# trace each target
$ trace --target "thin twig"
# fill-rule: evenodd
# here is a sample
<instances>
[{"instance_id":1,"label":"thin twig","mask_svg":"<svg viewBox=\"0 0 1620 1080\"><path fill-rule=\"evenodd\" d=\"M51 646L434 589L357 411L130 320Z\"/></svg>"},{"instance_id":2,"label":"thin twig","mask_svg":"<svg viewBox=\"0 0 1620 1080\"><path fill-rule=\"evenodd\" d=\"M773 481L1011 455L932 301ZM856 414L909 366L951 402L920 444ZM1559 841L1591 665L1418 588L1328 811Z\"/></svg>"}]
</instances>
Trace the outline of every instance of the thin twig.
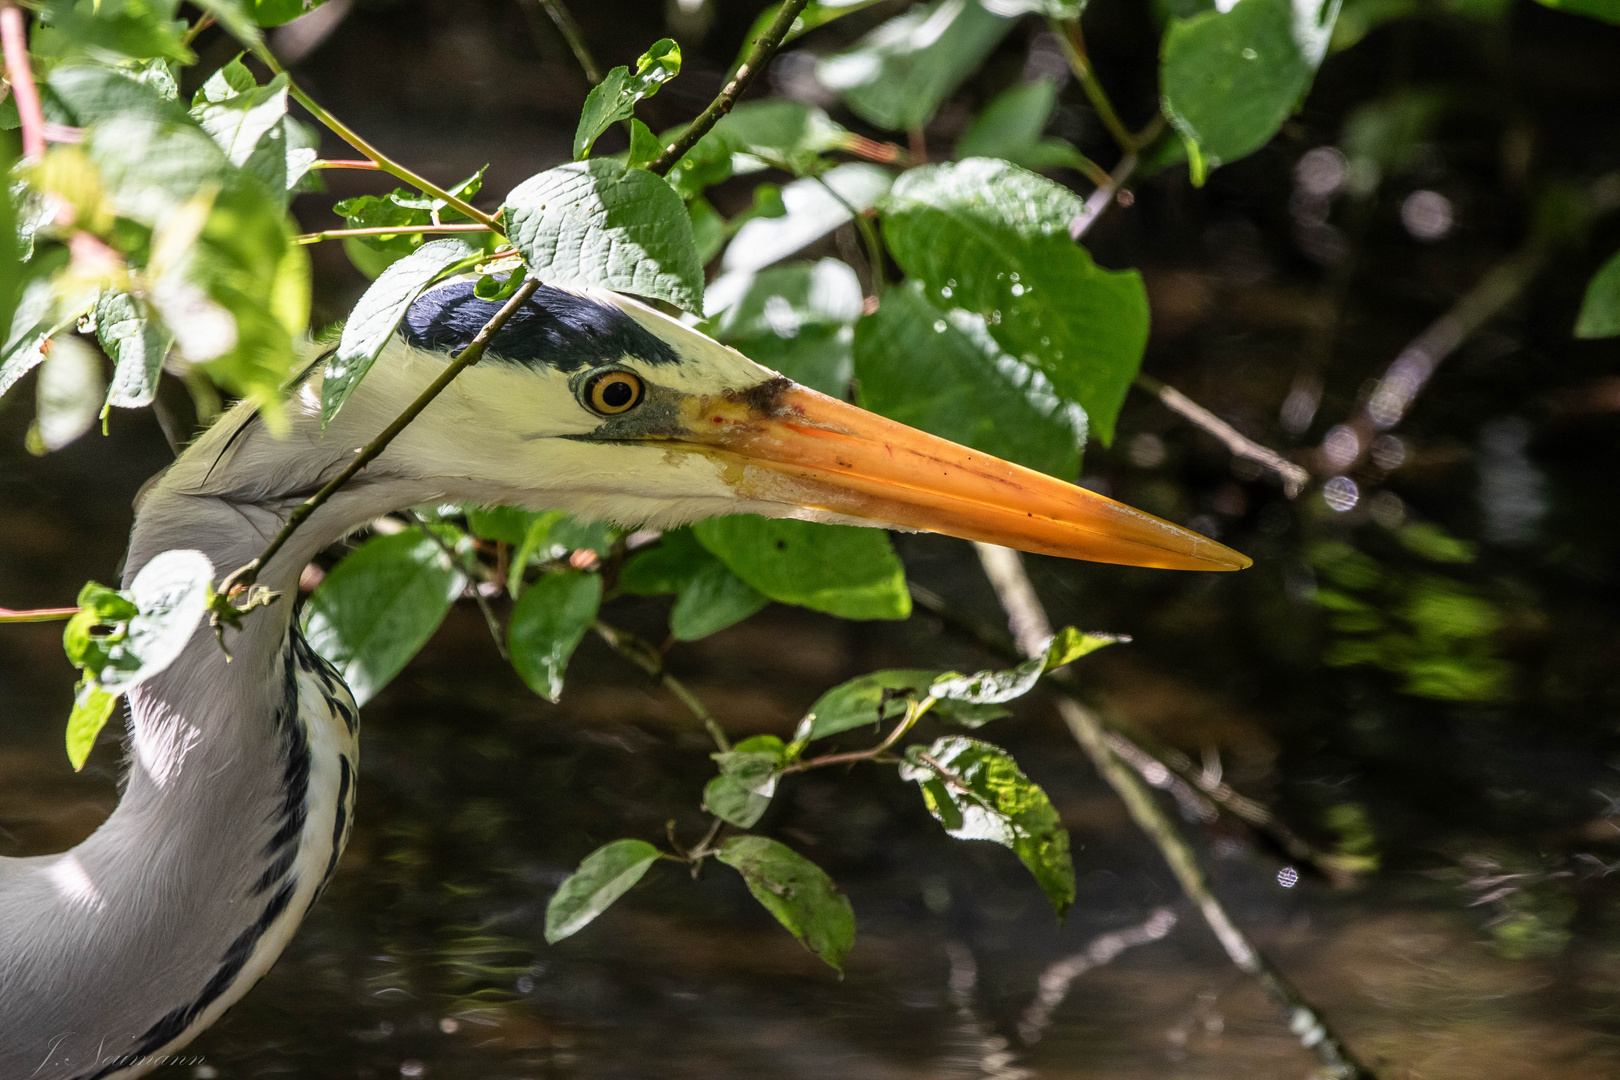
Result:
<instances>
[{"instance_id":1,"label":"thin twig","mask_svg":"<svg viewBox=\"0 0 1620 1080\"><path fill-rule=\"evenodd\" d=\"M534 0L546 13L570 49L588 81L594 86L602 81L603 75L588 47L579 26L562 0Z\"/></svg>"},{"instance_id":2,"label":"thin twig","mask_svg":"<svg viewBox=\"0 0 1620 1080\"><path fill-rule=\"evenodd\" d=\"M295 244L308 245L331 239L365 236L380 236L459 233L488 232L493 231L489 225L474 223L436 225L372 227L328 230L300 235L294 238Z\"/></svg>"},{"instance_id":3,"label":"thin twig","mask_svg":"<svg viewBox=\"0 0 1620 1080\"><path fill-rule=\"evenodd\" d=\"M780 771L785 774L844 764L885 760L884 754L934 705L935 698L928 697L919 702L908 700L906 714L902 719L880 743L867 749L831 754L790 764ZM953 779L952 775L943 771L943 767L933 763L941 772L942 776Z\"/></svg>"},{"instance_id":4,"label":"thin twig","mask_svg":"<svg viewBox=\"0 0 1620 1080\"><path fill-rule=\"evenodd\" d=\"M0 10L0 41L6 65L8 79L15 98L19 116L25 161L37 161L44 156L45 149L44 120L38 91L33 78L27 47L25 17L22 9L9 1Z\"/></svg>"},{"instance_id":5,"label":"thin twig","mask_svg":"<svg viewBox=\"0 0 1620 1080\"><path fill-rule=\"evenodd\" d=\"M182 37L182 42L189 47L201 33L216 23L215 15L211 12L204 12L191 26Z\"/></svg>"},{"instance_id":6,"label":"thin twig","mask_svg":"<svg viewBox=\"0 0 1620 1080\"><path fill-rule=\"evenodd\" d=\"M315 170L333 169L377 171L381 168L375 161L355 159L320 159L310 164L310 169Z\"/></svg>"},{"instance_id":7,"label":"thin twig","mask_svg":"<svg viewBox=\"0 0 1620 1080\"><path fill-rule=\"evenodd\" d=\"M375 148L340 120L316 102L288 76L288 92L321 123L370 160L380 169L444 202L472 220L494 228L498 223L494 216L477 209L462 199L403 166ZM285 74L284 69L269 50L261 45L253 54L275 74Z\"/></svg>"},{"instance_id":8,"label":"thin twig","mask_svg":"<svg viewBox=\"0 0 1620 1080\"><path fill-rule=\"evenodd\" d=\"M1110 750L1102 721L1096 714L1071 698L1059 697L1056 705L1067 727L1103 777L1121 798L1134 822L1154 842L1186 895L1194 902L1234 965L1257 980L1287 1012L1289 1025L1304 1046L1314 1052L1326 1072L1337 1080L1372 1080L1374 1074L1358 1062L1346 1045L1323 1021L1320 1013L1253 945L1231 919L1211 889L1193 851L1155 799L1147 785ZM1007 611L1021 650L1028 656L1039 655L1050 635L1050 625L1016 551L985 544L975 544L987 575Z\"/></svg>"},{"instance_id":9,"label":"thin twig","mask_svg":"<svg viewBox=\"0 0 1620 1080\"><path fill-rule=\"evenodd\" d=\"M1069 20L1049 20L1050 28L1058 39L1071 68L1102 122L1122 151L1128 154L1134 154L1142 145L1121 120L1095 74L1089 61L1080 22L1078 18Z\"/></svg>"},{"instance_id":10,"label":"thin twig","mask_svg":"<svg viewBox=\"0 0 1620 1080\"><path fill-rule=\"evenodd\" d=\"M80 607L70 607L31 609L14 609L0 608L0 624L21 623L38 623L65 620L80 612Z\"/></svg>"},{"instance_id":11,"label":"thin twig","mask_svg":"<svg viewBox=\"0 0 1620 1080\"><path fill-rule=\"evenodd\" d=\"M721 725L694 694L677 678L665 670L661 653L637 636L597 619L592 628L596 634L618 654L634 663L650 676L656 679L702 723L721 752L730 752L731 745Z\"/></svg>"},{"instance_id":12,"label":"thin twig","mask_svg":"<svg viewBox=\"0 0 1620 1080\"><path fill-rule=\"evenodd\" d=\"M510 661L510 656L503 639L500 624L491 606L480 590L481 581L475 576L470 583L472 596L482 614L493 640L497 652L503 660ZM432 539L451 561L452 566L466 563L451 545L431 527L427 520L414 510L409 510L408 514L428 537ZM475 558L472 563L482 569Z\"/></svg>"},{"instance_id":13,"label":"thin twig","mask_svg":"<svg viewBox=\"0 0 1620 1080\"><path fill-rule=\"evenodd\" d=\"M755 41L749 54L731 79L697 118L648 167L649 171L662 177L728 112L775 55L788 31L810 0L785 0L772 23Z\"/></svg>"},{"instance_id":14,"label":"thin twig","mask_svg":"<svg viewBox=\"0 0 1620 1080\"><path fill-rule=\"evenodd\" d=\"M1532 237L1521 249L1489 271L1479 283L1407 345L1385 371L1351 419L1330 431L1316 454L1321 472L1343 474L1353 468L1367 453L1376 435L1399 424L1441 363L1465 341L1520 296L1541 269L1550 253L1550 245L1540 235Z\"/></svg>"},{"instance_id":15,"label":"thin twig","mask_svg":"<svg viewBox=\"0 0 1620 1080\"><path fill-rule=\"evenodd\" d=\"M285 524L259 556L234 572L223 581L218 592L228 600L234 590L255 584L259 573L306 520L362 469L378 456L454 379L460 372L478 361L492 338L539 286L539 280L530 279L524 282L500 310L496 312L461 353L455 357L427 388L378 435L361 449L350 463L314 495L294 509Z\"/></svg>"},{"instance_id":16,"label":"thin twig","mask_svg":"<svg viewBox=\"0 0 1620 1080\"><path fill-rule=\"evenodd\" d=\"M1253 461L1274 472L1282 479L1284 492L1288 498L1295 498L1311 480L1309 472L1271 449L1249 439L1217 416L1179 391L1146 374L1137 374L1135 386L1155 396L1167 407L1222 442L1234 455Z\"/></svg>"}]
</instances>

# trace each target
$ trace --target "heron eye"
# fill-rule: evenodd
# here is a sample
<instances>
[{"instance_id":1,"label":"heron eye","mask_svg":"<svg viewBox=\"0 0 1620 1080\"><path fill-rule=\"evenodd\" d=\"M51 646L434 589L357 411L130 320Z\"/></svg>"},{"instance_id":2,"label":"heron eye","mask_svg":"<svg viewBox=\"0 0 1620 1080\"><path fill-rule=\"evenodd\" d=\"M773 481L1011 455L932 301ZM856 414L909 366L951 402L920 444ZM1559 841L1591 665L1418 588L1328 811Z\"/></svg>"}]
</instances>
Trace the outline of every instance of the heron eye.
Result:
<instances>
[{"instance_id":1,"label":"heron eye","mask_svg":"<svg viewBox=\"0 0 1620 1080\"><path fill-rule=\"evenodd\" d=\"M620 414L636 406L643 397L644 387L640 378L632 373L624 371L612 371L593 377L585 388L585 398L590 408L604 415Z\"/></svg>"}]
</instances>

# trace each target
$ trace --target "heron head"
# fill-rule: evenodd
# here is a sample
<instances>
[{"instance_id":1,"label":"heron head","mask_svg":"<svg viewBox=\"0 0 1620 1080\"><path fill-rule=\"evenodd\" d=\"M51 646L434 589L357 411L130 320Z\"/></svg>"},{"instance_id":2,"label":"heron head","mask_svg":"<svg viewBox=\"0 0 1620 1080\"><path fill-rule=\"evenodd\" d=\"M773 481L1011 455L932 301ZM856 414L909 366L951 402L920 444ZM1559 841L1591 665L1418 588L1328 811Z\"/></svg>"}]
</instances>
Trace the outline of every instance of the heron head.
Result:
<instances>
[{"instance_id":1,"label":"heron head","mask_svg":"<svg viewBox=\"0 0 1620 1080\"><path fill-rule=\"evenodd\" d=\"M456 463L445 466L489 477L508 500L562 508L587 516L666 527L717 514L741 513L927 531L1070 558L1167 568L1233 571L1251 561L1218 543L1082 488L900 424L795 383L655 310L617 294L541 287L493 339L485 356L454 383L461 413L440 413L436 442ZM407 348L437 361L463 347L501 305L476 298L471 281L452 281L425 294L409 310L401 334Z\"/></svg>"}]
</instances>

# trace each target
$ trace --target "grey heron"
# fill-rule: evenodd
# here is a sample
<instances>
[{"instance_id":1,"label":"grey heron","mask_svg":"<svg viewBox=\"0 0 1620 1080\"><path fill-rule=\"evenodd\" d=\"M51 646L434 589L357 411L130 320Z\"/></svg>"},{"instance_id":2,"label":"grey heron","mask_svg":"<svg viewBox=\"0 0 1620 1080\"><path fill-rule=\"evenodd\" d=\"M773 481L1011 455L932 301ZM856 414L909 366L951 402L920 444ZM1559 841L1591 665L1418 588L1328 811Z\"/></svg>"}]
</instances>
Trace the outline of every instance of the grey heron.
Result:
<instances>
[{"instance_id":1,"label":"grey heron","mask_svg":"<svg viewBox=\"0 0 1620 1080\"><path fill-rule=\"evenodd\" d=\"M201 625L176 663L129 695L128 772L119 806L91 837L63 854L0 861L0 1080L105 1080L143 1075L187 1043L264 976L330 878L348 837L356 793L357 708L339 676L301 639L293 606L299 572L322 548L386 512L434 501L512 504L658 528L736 512L937 532L1087 560L1187 569L1239 570L1248 559L1212 541L1069 484L908 428L802 387L652 309L616 294L540 288L493 340L487 356L461 374L383 454L320 508L262 572L259 581L282 595L232 633L232 662ZM425 293L340 414L322 430L318 364L290 395L290 432L278 438L243 404L207 432L139 495L124 580L167 549L201 549L222 574L254 558L292 510L414 399L500 306L477 298L466 281Z\"/></svg>"}]
</instances>

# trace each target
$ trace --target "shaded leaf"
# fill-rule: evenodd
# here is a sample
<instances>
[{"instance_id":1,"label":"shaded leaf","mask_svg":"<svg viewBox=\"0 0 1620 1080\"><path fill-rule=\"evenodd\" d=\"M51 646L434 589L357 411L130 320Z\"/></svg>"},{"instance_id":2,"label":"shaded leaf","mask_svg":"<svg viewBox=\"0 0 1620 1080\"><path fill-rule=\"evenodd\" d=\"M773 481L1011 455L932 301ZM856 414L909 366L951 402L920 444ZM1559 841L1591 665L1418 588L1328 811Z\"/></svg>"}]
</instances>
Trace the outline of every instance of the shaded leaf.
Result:
<instances>
[{"instance_id":1,"label":"shaded leaf","mask_svg":"<svg viewBox=\"0 0 1620 1080\"><path fill-rule=\"evenodd\" d=\"M1173 19L1162 42L1161 91L1164 112L1188 146L1194 184L1201 184L1206 170L1244 156L1265 145L1302 100L1327 49L1340 0L1240 0L1228 10L1204 12L1185 19Z\"/></svg>"},{"instance_id":2,"label":"shaded leaf","mask_svg":"<svg viewBox=\"0 0 1620 1080\"><path fill-rule=\"evenodd\" d=\"M251 0L254 18L260 26L269 27L281 25L310 12L324 4L327 0Z\"/></svg>"},{"instance_id":3,"label":"shaded leaf","mask_svg":"<svg viewBox=\"0 0 1620 1080\"><path fill-rule=\"evenodd\" d=\"M1573 14L1583 15L1613 23L1620 23L1620 0L1537 0L1542 4L1553 9Z\"/></svg>"},{"instance_id":4,"label":"shaded leaf","mask_svg":"<svg viewBox=\"0 0 1620 1080\"><path fill-rule=\"evenodd\" d=\"M928 810L954 838L992 841L1012 849L1030 870L1060 918L1066 913L1075 896L1074 871L1069 850L1069 837L1046 793L1023 774L1009 754L995 746L961 736L941 738L928 747L910 746L900 772L901 778L918 782Z\"/></svg>"},{"instance_id":5,"label":"shaded leaf","mask_svg":"<svg viewBox=\"0 0 1620 1080\"><path fill-rule=\"evenodd\" d=\"M740 828L751 828L764 813L775 793L786 748L778 737L762 734L745 740L729 751L711 755L720 767L721 773L705 786L703 806L707 811Z\"/></svg>"},{"instance_id":6,"label":"shaded leaf","mask_svg":"<svg viewBox=\"0 0 1620 1080\"><path fill-rule=\"evenodd\" d=\"M956 144L956 156L960 158L991 157L1006 159L1025 168L1035 170L1064 166L1082 170L1089 163L1071 144L1056 138L1043 139L1043 133L1056 101L1058 84L1051 77L1044 77L1012 88L1001 93L982 110Z\"/></svg>"},{"instance_id":7,"label":"shaded leaf","mask_svg":"<svg viewBox=\"0 0 1620 1080\"><path fill-rule=\"evenodd\" d=\"M508 648L513 666L532 690L554 703L559 699L568 662L596 617L602 595L602 582L599 575L571 571L546 575L523 591L512 611L508 632Z\"/></svg>"},{"instance_id":8,"label":"shaded leaf","mask_svg":"<svg viewBox=\"0 0 1620 1080\"><path fill-rule=\"evenodd\" d=\"M864 726L876 726L904 715L907 699L920 699L941 673L933 670L891 669L856 677L824 693L811 707L799 724L795 734L795 743L807 742Z\"/></svg>"},{"instance_id":9,"label":"shaded leaf","mask_svg":"<svg viewBox=\"0 0 1620 1080\"><path fill-rule=\"evenodd\" d=\"M769 599L737 577L719 561L711 559L710 563L702 568L679 589L670 616L670 631L675 640L688 641L699 640L745 619L767 606Z\"/></svg>"},{"instance_id":10,"label":"shaded leaf","mask_svg":"<svg viewBox=\"0 0 1620 1080\"><path fill-rule=\"evenodd\" d=\"M943 312L928 301L920 281L887 291L877 312L862 319L856 328L854 355L860 405L890 418L950 440L1067 480L1077 476L1087 429L1087 416L1080 406L1059 396L1043 372L1003 352L981 316L957 309Z\"/></svg>"},{"instance_id":11,"label":"shaded leaf","mask_svg":"<svg viewBox=\"0 0 1620 1080\"><path fill-rule=\"evenodd\" d=\"M565 879L547 905L545 931L546 942L553 944L574 934L592 921L642 878L660 853L653 845L635 839L622 839L602 846L585 858L575 872Z\"/></svg>"},{"instance_id":12,"label":"shaded leaf","mask_svg":"<svg viewBox=\"0 0 1620 1080\"><path fill-rule=\"evenodd\" d=\"M635 74L623 66L612 68L587 96L573 142L574 161L584 160L598 137L609 127L632 116L635 106L639 101L656 93L659 87L680 73L681 65L681 50L673 40L666 38L656 43L638 59Z\"/></svg>"},{"instance_id":13,"label":"shaded leaf","mask_svg":"<svg viewBox=\"0 0 1620 1080\"><path fill-rule=\"evenodd\" d=\"M106 405L127 408L141 408L153 402L164 359L173 341L172 335L155 320L142 301L127 292L104 290L96 305L96 335L104 351L114 360L115 369L106 400Z\"/></svg>"},{"instance_id":14,"label":"shaded leaf","mask_svg":"<svg viewBox=\"0 0 1620 1080\"><path fill-rule=\"evenodd\" d=\"M1112 440L1116 417L1139 367L1147 339L1149 315L1145 289L1136 271L1113 272L1096 267L1086 250L1069 240L1068 227L1082 210L1080 198L1061 186L1002 160L974 159L953 164L920 167L903 174L889 195L883 233L898 264L925 284L930 301L943 308L959 307L984 317L991 337L1011 356L1042 371L1061 397L1079 405L1089 418L1091 433L1106 445Z\"/></svg>"},{"instance_id":15,"label":"shaded leaf","mask_svg":"<svg viewBox=\"0 0 1620 1080\"><path fill-rule=\"evenodd\" d=\"M925 126L945 99L981 64L1015 22L991 13L976 0L941 0L932 4L920 4L874 29L848 50L823 60L816 71L819 82L838 92L851 109L867 121L887 130L908 131Z\"/></svg>"},{"instance_id":16,"label":"shaded leaf","mask_svg":"<svg viewBox=\"0 0 1620 1080\"><path fill-rule=\"evenodd\" d=\"M812 264L785 265L757 272L735 270L711 284L705 295L705 308L711 317L703 329L716 339L804 385L842 399L853 374L853 327L861 312L862 292L854 271L841 260L826 258Z\"/></svg>"},{"instance_id":17,"label":"shaded leaf","mask_svg":"<svg viewBox=\"0 0 1620 1080\"><path fill-rule=\"evenodd\" d=\"M1588 284L1574 330L1576 338L1593 339L1620 335L1620 254L1616 254L1604 263Z\"/></svg>"},{"instance_id":18,"label":"shaded leaf","mask_svg":"<svg viewBox=\"0 0 1620 1080\"><path fill-rule=\"evenodd\" d=\"M476 250L458 239L431 241L389 267L376 279L357 303L343 329L338 348L326 364L321 389L323 427L335 416L392 336L409 307L426 286L451 267L471 257Z\"/></svg>"},{"instance_id":19,"label":"shaded leaf","mask_svg":"<svg viewBox=\"0 0 1620 1080\"><path fill-rule=\"evenodd\" d=\"M552 285L567 287L603 287L668 301L688 311L700 310L703 277L690 222L679 197L663 179L613 160L594 159L557 167L526 180L509 194L503 213L509 237L522 254L533 275Z\"/></svg>"},{"instance_id":20,"label":"shaded leaf","mask_svg":"<svg viewBox=\"0 0 1620 1080\"><path fill-rule=\"evenodd\" d=\"M842 960L854 941L854 918L849 902L821 869L780 843L758 836L739 836L726 840L716 858L740 872L753 896L804 945L835 970L841 970Z\"/></svg>"},{"instance_id":21,"label":"shaded leaf","mask_svg":"<svg viewBox=\"0 0 1620 1080\"><path fill-rule=\"evenodd\" d=\"M904 571L886 535L881 530L818 524L787 519L769 519L753 515L737 515L700 521L693 528L698 540L739 578L769 598L853 619L904 619L910 614L910 596L905 586Z\"/></svg>"},{"instance_id":22,"label":"shaded leaf","mask_svg":"<svg viewBox=\"0 0 1620 1080\"><path fill-rule=\"evenodd\" d=\"M467 581L438 543L416 526L396 534L374 537L359 546L327 573L304 607L305 635L311 645L341 672L357 703L362 705L387 685L434 634Z\"/></svg>"}]
</instances>

